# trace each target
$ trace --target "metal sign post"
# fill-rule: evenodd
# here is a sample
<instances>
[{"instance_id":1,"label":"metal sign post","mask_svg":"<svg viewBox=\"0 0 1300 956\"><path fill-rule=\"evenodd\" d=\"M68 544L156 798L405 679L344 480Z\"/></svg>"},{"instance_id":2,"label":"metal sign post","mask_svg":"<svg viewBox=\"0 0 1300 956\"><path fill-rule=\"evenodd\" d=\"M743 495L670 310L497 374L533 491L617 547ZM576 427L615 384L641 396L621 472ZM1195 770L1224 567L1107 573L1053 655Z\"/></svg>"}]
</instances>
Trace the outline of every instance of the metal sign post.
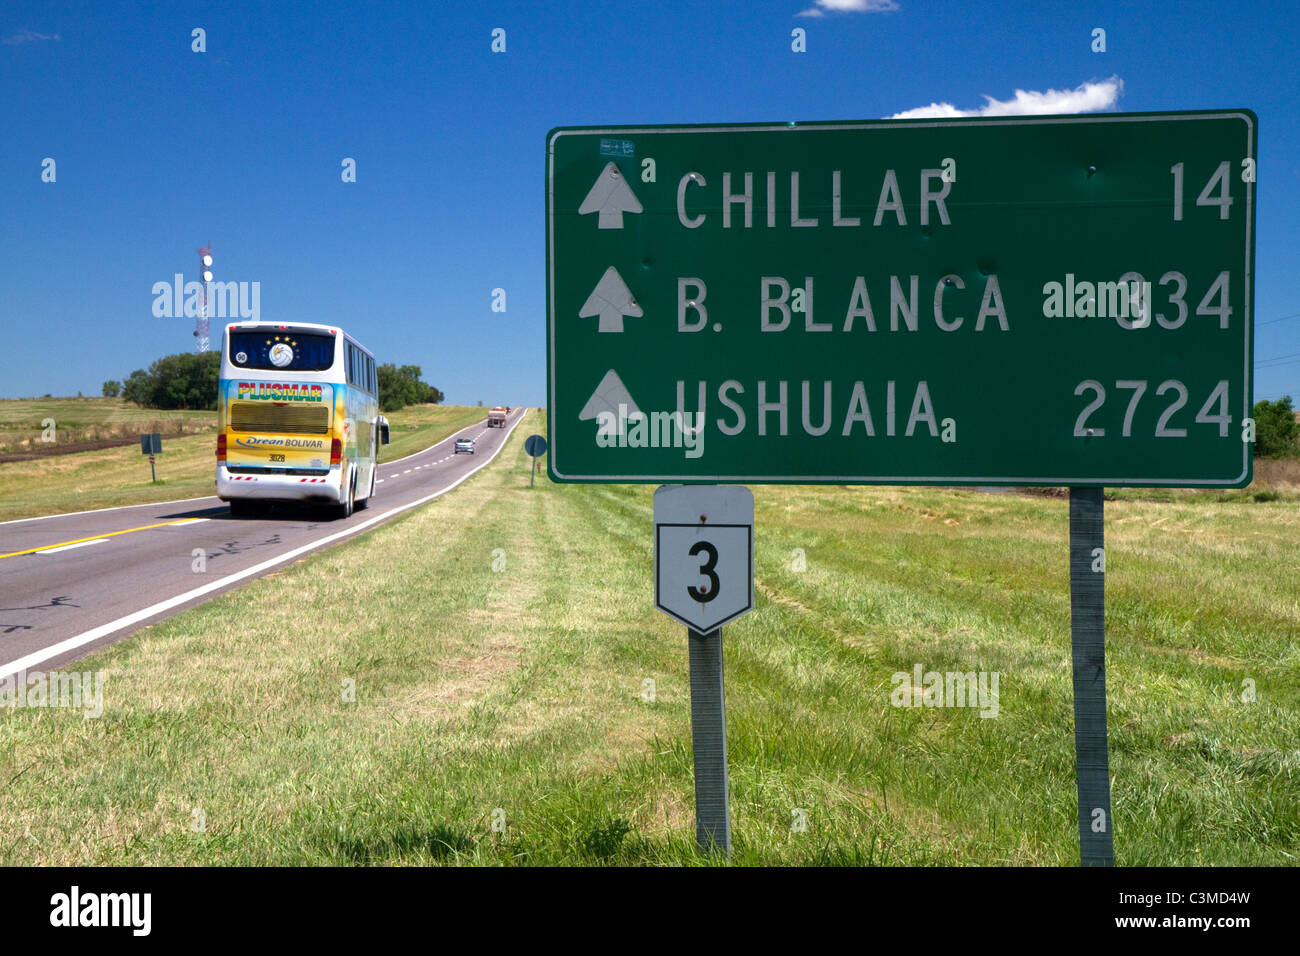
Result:
<instances>
[{"instance_id":1,"label":"metal sign post","mask_svg":"<svg viewBox=\"0 0 1300 956\"><path fill-rule=\"evenodd\" d=\"M534 482L537 465L537 459L547 451L547 443L545 437L538 435L530 435L525 442L525 452L532 457L532 465L530 473L530 488L534 486Z\"/></svg>"},{"instance_id":2,"label":"metal sign post","mask_svg":"<svg viewBox=\"0 0 1300 956\"><path fill-rule=\"evenodd\" d=\"M1105 570L1103 489L1091 487L1070 489L1069 529L1072 653L1078 819L1081 864L1085 866L1113 866L1113 831L1109 784L1106 712L1104 578Z\"/></svg>"},{"instance_id":3,"label":"metal sign post","mask_svg":"<svg viewBox=\"0 0 1300 956\"><path fill-rule=\"evenodd\" d=\"M721 625L745 614L753 607L753 495L748 488L737 486L677 486L661 486L654 495L655 547L655 599L657 608L687 626L697 821L697 844L705 852L731 853Z\"/></svg>"},{"instance_id":4,"label":"metal sign post","mask_svg":"<svg viewBox=\"0 0 1300 956\"><path fill-rule=\"evenodd\" d=\"M721 628L704 633L688 627L692 738L694 760L697 844L702 850L720 852L728 856L731 850L724 689Z\"/></svg>"},{"instance_id":5,"label":"metal sign post","mask_svg":"<svg viewBox=\"0 0 1300 956\"><path fill-rule=\"evenodd\" d=\"M151 467L151 479L153 483L157 483L155 464L155 455L161 452L161 433L140 434L142 454L148 454Z\"/></svg>"}]
</instances>

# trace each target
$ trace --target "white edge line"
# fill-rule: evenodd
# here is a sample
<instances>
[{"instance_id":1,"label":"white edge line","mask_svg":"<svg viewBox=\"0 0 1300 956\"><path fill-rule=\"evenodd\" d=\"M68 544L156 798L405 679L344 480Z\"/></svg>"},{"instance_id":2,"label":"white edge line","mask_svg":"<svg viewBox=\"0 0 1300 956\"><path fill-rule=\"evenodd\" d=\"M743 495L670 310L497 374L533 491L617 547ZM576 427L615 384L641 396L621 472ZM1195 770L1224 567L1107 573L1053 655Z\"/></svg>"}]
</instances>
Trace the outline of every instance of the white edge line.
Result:
<instances>
[{"instance_id":1,"label":"white edge line","mask_svg":"<svg viewBox=\"0 0 1300 956\"><path fill-rule=\"evenodd\" d=\"M133 613L0 666L0 682L49 659L74 650L131 625L288 561L340 539L357 533L373 525L430 501L452 490L490 464L504 448L513 432L528 412L526 408L506 434L501 444L488 459L445 488L412 502L396 507L367 519L359 524L298 547L288 552Z\"/></svg>"},{"instance_id":2,"label":"white edge line","mask_svg":"<svg viewBox=\"0 0 1300 956\"><path fill-rule=\"evenodd\" d=\"M10 524L120 510L133 508L154 507L163 505L216 499L217 495L210 495L183 499L173 499L157 502L147 502L133 505L117 506L74 512L69 512L0 521L0 526ZM457 436L453 435L412 454L399 459L377 463L381 467L391 465L425 453L452 439ZM529 408L525 407L521 410L525 415Z\"/></svg>"}]
</instances>

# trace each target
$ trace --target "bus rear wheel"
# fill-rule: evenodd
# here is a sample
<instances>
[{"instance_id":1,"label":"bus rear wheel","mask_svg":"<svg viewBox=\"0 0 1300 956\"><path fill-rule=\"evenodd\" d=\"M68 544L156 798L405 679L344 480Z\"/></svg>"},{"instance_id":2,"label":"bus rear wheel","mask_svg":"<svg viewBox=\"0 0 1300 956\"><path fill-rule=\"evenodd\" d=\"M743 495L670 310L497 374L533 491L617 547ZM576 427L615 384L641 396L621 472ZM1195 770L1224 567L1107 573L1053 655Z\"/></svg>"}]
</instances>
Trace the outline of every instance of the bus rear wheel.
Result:
<instances>
[{"instance_id":1,"label":"bus rear wheel","mask_svg":"<svg viewBox=\"0 0 1300 956\"><path fill-rule=\"evenodd\" d=\"M360 500L354 502L354 510L359 511L368 507L371 499L374 495L375 479L372 471L372 479L368 496Z\"/></svg>"},{"instance_id":2,"label":"bus rear wheel","mask_svg":"<svg viewBox=\"0 0 1300 956\"><path fill-rule=\"evenodd\" d=\"M260 503L246 499L231 499L229 503L232 517L239 518L245 518L257 516L262 510Z\"/></svg>"},{"instance_id":3,"label":"bus rear wheel","mask_svg":"<svg viewBox=\"0 0 1300 956\"><path fill-rule=\"evenodd\" d=\"M337 506L336 513L338 518L345 519L351 516L354 510L355 498L355 478L348 483L348 490L345 501Z\"/></svg>"}]
</instances>

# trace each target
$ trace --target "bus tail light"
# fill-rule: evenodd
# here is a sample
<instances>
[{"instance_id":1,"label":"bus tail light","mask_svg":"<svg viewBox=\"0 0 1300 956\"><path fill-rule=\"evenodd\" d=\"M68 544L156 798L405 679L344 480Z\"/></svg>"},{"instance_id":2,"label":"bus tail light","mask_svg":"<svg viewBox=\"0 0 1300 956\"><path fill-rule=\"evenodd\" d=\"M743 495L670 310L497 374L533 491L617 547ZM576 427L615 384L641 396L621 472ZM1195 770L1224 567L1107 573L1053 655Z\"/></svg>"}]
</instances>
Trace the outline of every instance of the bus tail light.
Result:
<instances>
[{"instance_id":1,"label":"bus tail light","mask_svg":"<svg viewBox=\"0 0 1300 956\"><path fill-rule=\"evenodd\" d=\"M337 438L333 438L331 444L330 462L331 466L337 465L341 464L342 452L342 444L341 440Z\"/></svg>"},{"instance_id":2,"label":"bus tail light","mask_svg":"<svg viewBox=\"0 0 1300 956\"><path fill-rule=\"evenodd\" d=\"M227 451L226 434L222 433L217 436L217 442L216 455L218 463L225 463L227 458Z\"/></svg>"}]
</instances>

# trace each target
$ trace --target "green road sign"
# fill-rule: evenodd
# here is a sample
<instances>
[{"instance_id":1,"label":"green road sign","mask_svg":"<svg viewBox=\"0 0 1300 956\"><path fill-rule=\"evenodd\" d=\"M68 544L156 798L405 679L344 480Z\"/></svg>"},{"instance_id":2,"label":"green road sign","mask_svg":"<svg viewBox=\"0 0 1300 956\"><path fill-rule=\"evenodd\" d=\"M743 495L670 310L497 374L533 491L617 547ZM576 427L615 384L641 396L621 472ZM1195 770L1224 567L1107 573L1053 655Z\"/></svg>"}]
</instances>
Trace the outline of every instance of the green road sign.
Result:
<instances>
[{"instance_id":1,"label":"green road sign","mask_svg":"<svg viewBox=\"0 0 1300 956\"><path fill-rule=\"evenodd\" d=\"M1250 482L1254 192L1257 118L1246 109L1218 112L722 126L563 128L547 135L549 469L554 480L588 481L1241 486Z\"/></svg>"}]
</instances>

